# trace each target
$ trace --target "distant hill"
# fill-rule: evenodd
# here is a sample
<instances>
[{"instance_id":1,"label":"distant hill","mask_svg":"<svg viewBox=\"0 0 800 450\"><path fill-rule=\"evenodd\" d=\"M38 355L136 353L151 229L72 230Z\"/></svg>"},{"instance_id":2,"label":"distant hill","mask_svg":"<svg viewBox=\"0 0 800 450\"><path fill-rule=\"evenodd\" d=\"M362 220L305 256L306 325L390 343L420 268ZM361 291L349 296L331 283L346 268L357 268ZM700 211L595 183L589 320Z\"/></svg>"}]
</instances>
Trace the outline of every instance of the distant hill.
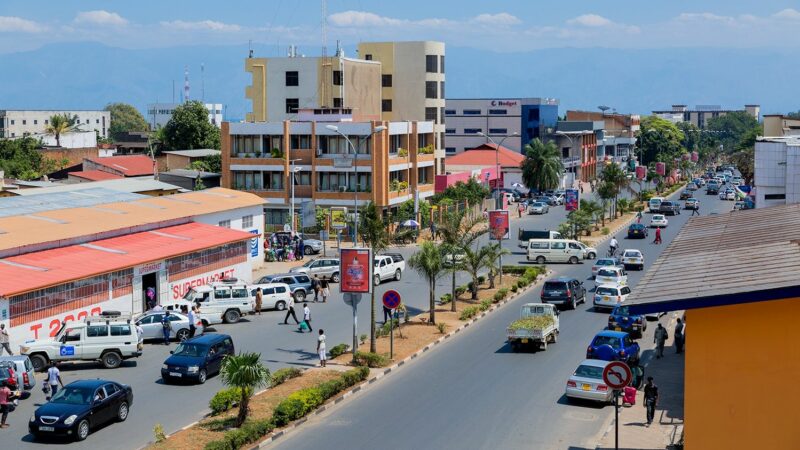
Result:
<instances>
[{"instance_id":1,"label":"distant hill","mask_svg":"<svg viewBox=\"0 0 800 450\"><path fill-rule=\"evenodd\" d=\"M646 114L655 109L669 108L672 103L713 104L738 108L750 103L761 103L763 113L797 111L800 107L796 74L800 72L800 50L742 49L648 49L644 50L563 48L519 53L503 53L455 47L447 47L447 95L451 97L553 97L561 100L562 110L579 108L595 110L598 105L607 105L620 111ZM172 101L172 84L174 79L176 101L181 99L184 65L190 67L191 99L201 99L200 63L204 64L205 100L225 103L227 118L241 119L250 108L243 91L250 81L243 68L248 49L238 46L201 46L138 50L114 48L94 43L49 45L33 51L0 55L0 109L55 108L94 109L116 101L129 102L144 111L146 103Z\"/></svg>"}]
</instances>

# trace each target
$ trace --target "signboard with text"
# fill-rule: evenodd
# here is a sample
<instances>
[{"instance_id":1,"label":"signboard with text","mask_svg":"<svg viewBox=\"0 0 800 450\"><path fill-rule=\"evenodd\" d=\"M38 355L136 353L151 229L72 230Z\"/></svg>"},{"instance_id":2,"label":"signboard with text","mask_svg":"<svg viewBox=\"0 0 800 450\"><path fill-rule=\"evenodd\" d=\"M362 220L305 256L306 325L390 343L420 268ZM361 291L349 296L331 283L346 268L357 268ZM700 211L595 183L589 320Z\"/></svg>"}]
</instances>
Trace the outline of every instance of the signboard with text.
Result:
<instances>
[{"instance_id":1,"label":"signboard with text","mask_svg":"<svg viewBox=\"0 0 800 450\"><path fill-rule=\"evenodd\" d=\"M347 208L341 207L334 207L330 209L330 218L331 228L339 230L347 228Z\"/></svg>"},{"instance_id":2,"label":"signboard with text","mask_svg":"<svg viewBox=\"0 0 800 450\"><path fill-rule=\"evenodd\" d=\"M509 214L509 210L491 210L488 212L489 218L489 222L490 240L506 240L510 238Z\"/></svg>"},{"instance_id":3,"label":"signboard with text","mask_svg":"<svg viewBox=\"0 0 800 450\"><path fill-rule=\"evenodd\" d=\"M372 288L372 254L371 249L363 248L349 248L340 250L340 292L345 293L370 293Z\"/></svg>"},{"instance_id":4,"label":"signboard with text","mask_svg":"<svg viewBox=\"0 0 800 450\"><path fill-rule=\"evenodd\" d=\"M566 189L565 192L565 203L564 201L566 211L575 211L579 209L579 191L576 189Z\"/></svg>"}]
</instances>

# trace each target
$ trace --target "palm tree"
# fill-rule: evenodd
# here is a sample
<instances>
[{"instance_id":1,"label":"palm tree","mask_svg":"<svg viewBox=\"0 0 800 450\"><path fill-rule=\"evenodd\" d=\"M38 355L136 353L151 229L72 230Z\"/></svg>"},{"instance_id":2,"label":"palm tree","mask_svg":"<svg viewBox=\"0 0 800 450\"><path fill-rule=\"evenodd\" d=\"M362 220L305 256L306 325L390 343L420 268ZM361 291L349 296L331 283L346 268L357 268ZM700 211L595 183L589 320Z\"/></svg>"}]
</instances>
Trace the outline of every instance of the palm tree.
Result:
<instances>
[{"instance_id":1,"label":"palm tree","mask_svg":"<svg viewBox=\"0 0 800 450\"><path fill-rule=\"evenodd\" d=\"M603 215L605 209L597 201L589 200L580 200L580 209L585 211L591 215L595 228L597 227L597 223Z\"/></svg>"},{"instance_id":2,"label":"palm tree","mask_svg":"<svg viewBox=\"0 0 800 450\"><path fill-rule=\"evenodd\" d=\"M614 185L610 183L606 182L601 182L597 189L597 193L601 200L602 204L602 226L605 226L605 214L608 207L609 200L613 199L616 195L616 191Z\"/></svg>"},{"instance_id":3,"label":"palm tree","mask_svg":"<svg viewBox=\"0 0 800 450\"><path fill-rule=\"evenodd\" d=\"M45 128L45 134L52 135L55 137L57 146L60 147L60 139L61 135L69 132L74 129L73 121L65 114L59 114L50 116L48 125Z\"/></svg>"},{"instance_id":4,"label":"palm tree","mask_svg":"<svg viewBox=\"0 0 800 450\"><path fill-rule=\"evenodd\" d=\"M449 269L452 275L452 287L451 294L452 298L451 311L456 312L456 297L455 293L456 285L456 272L463 270L463 265L454 260L456 255L461 253L481 236L489 230L482 226L486 219L481 215L478 216L468 215L463 211L447 211L444 215L438 233L441 237L443 254L445 258L451 258Z\"/></svg>"},{"instance_id":5,"label":"palm tree","mask_svg":"<svg viewBox=\"0 0 800 450\"><path fill-rule=\"evenodd\" d=\"M612 163L604 167L604 168L600 178L605 183L609 185L613 188L614 213L614 217L616 217L616 210L617 198L622 188L628 185L629 181L626 174L618 164Z\"/></svg>"},{"instance_id":6,"label":"palm tree","mask_svg":"<svg viewBox=\"0 0 800 450\"><path fill-rule=\"evenodd\" d=\"M500 262L501 256L509 254L511 253L507 250L502 248L503 247L499 244L493 244L488 246L487 265L489 269L488 280L489 278L489 289L495 288L495 277L500 271Z\"/></svg>"},{"instance_id":7,"label":"palm tree","mask_svg":"<svg viewBox=\"0 0 800 450\"><path fill-rule=\"evenodd\" d=\"M418 251L409 258L408 265L427 281L429 286L429 322L435 325L435 290L436 280L442 276L444 272L443 255L440 248L434 242L425 240L420 246Z\"/></svg>"},{"instance_id":8,"label":"palm tree","mask_svg":"<svg viewBox=\"0 0 800 450\"><path fill-rule=\"evenodd\" d=\"M559 185L561 176L564 171L560 152L553 142L542 143L539 139L534 139L524 147L525 153L525 158L521 164L522 174L522 179L528 188L540 190L553 189Z\"/></svg>"},{"instance_id":9,"label":"palm tree","mask_svg":"<svg viewBox=\"0 0 800 450\"><path fill-rule=\"evenodd\" d=\"M261 354L256 353L241 353L237 355L229 355L223 360L220 372L222 383L228 386L239 388L241 391L238 414L236 419L235 426L240 427L245 421L248 415L249 401L255 389L266 386L270 377L270 372L260 361Z\"/></svg>"},{"instance_id":10,"label":"palm tree","mask_svg":"<svg viewBox=\"0 0 800 450\"><path fill-rule=\"evenodd\" d=\"M465 255L463 259L463 268L470 276L472 280L471 287L471 300L477 300L479 272L483 269L488 267L488 260L491 251L488 246L481 246L474 250L470 247L464 248Z\"/></svg>"},{"instance_id":11,"label":"palm tree","mask_svg":"<svg viewBox=\"0 0 800 450\"><path fill-rule=\"evenodd\" d=\"M381 218L374 203L371 202L359 212L360 219L359 228L359 234L363 242L371 248L373 255L377 255L387 249L391 243L393 237L387 226ZM373 289L371 295L371 300L370 309L371 313L370 330L370 352L376 352L376 329L375 325L376 315L375 289Z\"/></svg>"}]
</instances>

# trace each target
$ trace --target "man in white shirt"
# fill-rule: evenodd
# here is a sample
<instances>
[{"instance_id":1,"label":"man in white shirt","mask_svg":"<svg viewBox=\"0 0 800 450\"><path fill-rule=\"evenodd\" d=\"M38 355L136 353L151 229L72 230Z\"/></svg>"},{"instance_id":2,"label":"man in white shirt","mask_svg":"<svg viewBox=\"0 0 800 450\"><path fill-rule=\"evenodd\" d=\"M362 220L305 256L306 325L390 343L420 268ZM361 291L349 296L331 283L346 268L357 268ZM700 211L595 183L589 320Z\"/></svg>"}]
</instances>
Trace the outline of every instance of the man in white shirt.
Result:
<instances>
[{"instance_id":1,"label":"man in white shirt","mask_svg":"<svg viewBox=\"0 0 800 450\"><path fill-rule=\"evenodd\" d=\"M310 332L313 332L313 330L310 323L311 317L310 310L307 304L308 303L304 303L303 314L304 318L304 322L308 328Z\"/></svg>"},{"instance_id":2,"label":"man in white shirt","mask_svg":"<svg viewBox=\"0 0 800 450\"><path fill-rule=\"evenodd\" d=\"M618 242L616 239L616 237L612 237L612 239L610 241L609 246L611 251L610 252L611 256L614 256L616 252L618 246Z\"/></svg>"},{"instance_id":3,"label":"man in white shirt","mask_svg":"<svg viewBox=\"0 0 800 450\"><path fill-rule=\"evenodd\" d=\"M195 314L195 309L193 305L189 310L187 315L189 322L189 324L190 338L194 337L196 331L196 327L195 325L196 321Z\"/></svg>"},{"instance_id":4,"label":"man in white shirt","mask_svg":"<svg viewBox=\"0 0 800 450\"><path fill-rule=\"evenodd\" d=\"M46 383L49 388L49 393L45 396L48 401L57 394L59 383L63 389L64 387L56 361L53 361L50 368L48 369L47 374Z\"/></svg>"},{"instance_id":5,"label":"man in white shirt","mask_svg":"<svg viewBox=\"0 0 800 450\"><path fill-rule=\"evenodd\" d=\"M290 294L289 299L287 305L287 312L284 320L284 324L288 324L288 319L290 316L295 320L296 324L300 323L297 318L295 312L295 304L294 297Z\"/></svg>"},{"instance_id":6,"label":"man in white shirt","mask_svg":"<svg viewBox=\"0 0 800 450\"><path fill-rule=\"evenodd\" d=\"M14 355L10 348L9 340L9 334L5 328L5 324L0 324L0 355L2 355L4 350L10 355Z\"/></svg>"},{"instance_id":7,"label":"man in white shirt","mask_svg":"<svg viewBox=\"0 0 800 450\"><path fill-rule=\"evenodd\" d=\"M317 346L317 352L319 356L320 360L320 367L326 367L326 362L327 358L326 351L326 337L324 333L324 330L320 329L319 334Z\"/></svg>"}]
</instances>

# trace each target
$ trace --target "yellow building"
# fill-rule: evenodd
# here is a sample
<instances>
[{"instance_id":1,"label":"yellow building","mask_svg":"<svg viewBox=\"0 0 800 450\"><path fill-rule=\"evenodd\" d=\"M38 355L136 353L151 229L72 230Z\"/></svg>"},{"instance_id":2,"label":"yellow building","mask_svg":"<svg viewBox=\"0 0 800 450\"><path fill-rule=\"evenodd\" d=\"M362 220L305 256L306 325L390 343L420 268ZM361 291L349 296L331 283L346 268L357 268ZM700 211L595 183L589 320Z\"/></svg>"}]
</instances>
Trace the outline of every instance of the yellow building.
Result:
<instances>
[{"instance_id":1,"label":"yellow building","mask_svg":"<svg viewBox=\"0 0 800 450\"><path fill-rule=\"evenodd\" d=\"M800 118L793 118L777 114L772 115L763 115L763 136L768 137L780 137L792 135L800 135Z\"/></svg>"},{"instance_id":2,"label":"yellow building","mask_svg":"<svg viewBox=\"0 0 800 450\"><path fill-rule=\"evenodd\" d=\"M797 240L800 235L800 205L792 204L691 219L651 268L626 302L634 314L685 310L686 330L684 412L685 448L691 450L722 449L800 449L800 432L797 428L796 408L800 393L800 383L793 382L796 374L800 374L800 348L796 342L797 319L800 315L800 247Z\"/></svg>"}]
</instances>

